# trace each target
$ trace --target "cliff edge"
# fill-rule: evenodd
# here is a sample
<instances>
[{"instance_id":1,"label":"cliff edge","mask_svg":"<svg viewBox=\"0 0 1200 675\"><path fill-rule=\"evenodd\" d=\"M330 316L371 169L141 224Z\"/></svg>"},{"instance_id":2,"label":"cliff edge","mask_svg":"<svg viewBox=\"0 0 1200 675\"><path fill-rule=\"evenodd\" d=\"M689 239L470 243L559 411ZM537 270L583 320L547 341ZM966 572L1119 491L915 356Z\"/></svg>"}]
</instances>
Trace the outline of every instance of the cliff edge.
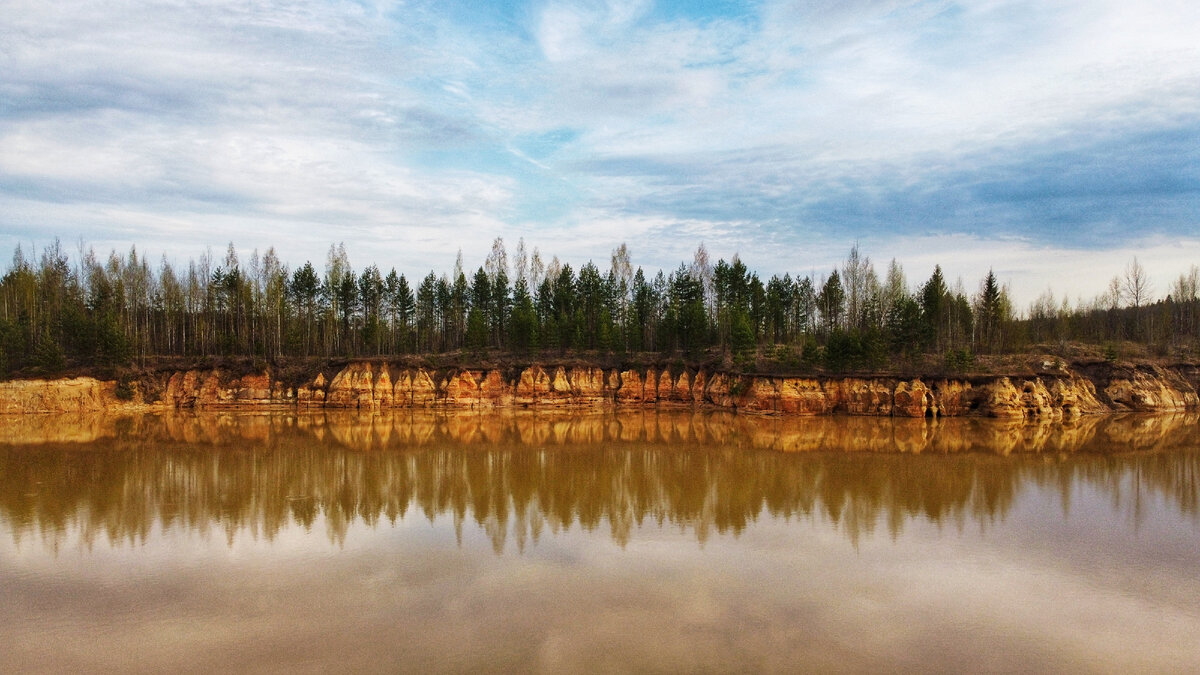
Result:
<instances>
[{"instance_id":1,"label":"cliff edge","mask_svg":"<svg viewBox=\"0 0 1200 675\"><path fill-rule=\"evenodd\" d=\"M685 368L656 367L623 369L536 364L516 369L431 369L406 367L383 361L360 361L313 374L291 387L270 371L238 376L220 368L161 372L124 385L88 377L0 382L0 413L48 413L129 409L315 407L361 409L430 408L481 410L500 408L593 408L611 406L708 407L760 414L789 415L841 414L902 417L983 416L1007 418L1070 418L1078 415L1119 411L1164 412L1192 409L1200 405L1197 389L1200 376L1195 366L1080 364L1047 361L1033 374L999 376L904 378L881 376L827 377L738 374Z\"/></svg>"}]
</instances>

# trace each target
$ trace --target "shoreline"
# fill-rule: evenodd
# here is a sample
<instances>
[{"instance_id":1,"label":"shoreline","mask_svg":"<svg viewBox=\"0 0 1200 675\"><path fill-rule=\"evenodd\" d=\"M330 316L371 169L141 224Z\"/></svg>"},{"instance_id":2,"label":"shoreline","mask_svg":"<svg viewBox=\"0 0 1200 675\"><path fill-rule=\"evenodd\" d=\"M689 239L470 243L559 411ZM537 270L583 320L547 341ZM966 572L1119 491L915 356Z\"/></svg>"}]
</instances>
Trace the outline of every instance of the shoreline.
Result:
<instances>
[{"instance_id":1,"label":"shoreline","mask_svg":"<svg viewBox=\"0 0 1200 675\"><path fill-rule=\"evenodd\" d=\"M381 359L320 366L298 377L270 369L239 375L227 368L164 370L129 379L100 379L89 377L0 381L0 413L21 414L97 411L152 411L176 409L280 410L320 408L372 410L427 409L458 411L505 409L551 409L582 410L662 408L730 411L760 415L809 416L840 414L883 417L982 417L1052 419L1118 412L1174 412L1200 408L1200 367L1067 362L1049 358L1037 361L1029 374L908 377L883 375L803 376L744 374L689 367L606 367L533 363L523 368L423 368Z\"/></svg>"}]
</instances>

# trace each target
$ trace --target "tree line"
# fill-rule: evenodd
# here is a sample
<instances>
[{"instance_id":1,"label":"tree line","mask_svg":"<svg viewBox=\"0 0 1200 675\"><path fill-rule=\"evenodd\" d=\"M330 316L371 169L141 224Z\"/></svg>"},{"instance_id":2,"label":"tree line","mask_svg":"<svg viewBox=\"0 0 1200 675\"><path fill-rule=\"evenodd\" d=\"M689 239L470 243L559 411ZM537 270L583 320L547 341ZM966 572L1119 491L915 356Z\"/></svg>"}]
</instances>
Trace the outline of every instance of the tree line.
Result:
<instances>
[{"instance_id":1,"label":"tree line","mask_svg":"<svg viewBox=\"0 0 1200 675\"><path fill-rule=\"evenodd\" d=\"M503 241L497 238L482 264L470 272L459 255L452 273L413 276L371 265L355 271L342 244L331 247L321 271L309 261L292 269L270 249L241 256L232 243L220 259L207 252L178 269L164 257L156 265L134 248L102 258L82 247L74 262L57 241L30 257L18 246L0 284L0 375L23 371L56 372L72 366L121 366L157 357L342 357L499 351L527 356L571 353L680 355L692 358L726 357L747 368L764 356L792 367L821 367L835 371L874 368L935 353L951 367L966 367L975 355L1023 350L1034 344L1071 341L1106 343L1131 340L1163 349L1195 349L1200 328L1199 275L1195 266L1175 280L1165 298L1154 298L1148 274L1136 260L1090 303L1058 301L1048 291L1023 313L1014 309L1008 291L990 270L972 291L946 280L939 265L925 281L911 287L900 264L892 259L881 278L871 260L854 245L843 263L826 273L762 278L737 257L713 263L702 245L692 260L671 271L635 269L626 244L615 248L603 268L590 260L577 268L518 243L511 260Z\"/></svg>"}]
</instances>

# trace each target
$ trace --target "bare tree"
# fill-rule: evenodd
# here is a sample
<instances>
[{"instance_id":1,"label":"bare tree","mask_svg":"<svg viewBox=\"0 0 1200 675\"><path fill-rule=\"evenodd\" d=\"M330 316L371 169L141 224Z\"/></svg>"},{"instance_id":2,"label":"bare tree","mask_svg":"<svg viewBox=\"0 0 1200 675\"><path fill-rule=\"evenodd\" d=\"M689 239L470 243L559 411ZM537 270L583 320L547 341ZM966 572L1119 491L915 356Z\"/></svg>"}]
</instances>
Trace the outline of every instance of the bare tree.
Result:
<instances>
[{"instance_id":1,"label":"bare tree","mask_svg":"<svg viewBox=\"0 0 1200 675\"><path fill-rule=\"evenodd\" d=\"M1119 308L1122 301L1123 295L1122 283L1120 277L1114 276L1110 281L1107 291L1104 295L1104 299L1109 310L1115 310Z\"/></svg>"},{"instance_id":2,"label":"bare tree","mask_svg":"<svg viewBox=\"0 0 1200 675\"><path fill-rule=\"evenodd\" d=\"M508 258L502 237L497 237L494 241L492 245L491 251L485 261L485 272L489 280L494 284L498 276L502 274L507 278L508 272Z\"/></svg>"},{"instance_id":3,"label":"bare tree","mask_svg":"<svg viewBox=\"0 0 1200 675\"><path fill-rule=\"evenodd\" d=\"M1200 295L1200 269L1196 265L1192 265L1187 273L1180 274L1176 282L1172 285L1171 294L1176 302L1187 302L1197 300Z\"/></svg>"},{"instance_id":4,"label":"bare tree","mask_svg":"<svg viewBox=\"0 0 1200 675\"><path fill-rule=\"evenodd\" d=\"M552 256L550 263L545 268L543 279L549 279L551 286L555 285L562 271L563 266L556 255Z\"/></svg>"},{"instance_id":5,"label":"bare tree","mask_svg":"<svg viewBox=\"0 0 1200 675\"><path fill-rule=\"evenodd\" d=\"M528 289L530 282L529 275L529 261L526 246L523 237L519 238L515 254L514 267L514 284L524 281Z\"/></svg>"},{"instance_id":6,"label":"bare tree","mask_svg":"<svg viewBox=\"0 0 1200 675\"><path fill-rule=\"evenodd\" d=\"M611 256L611 272L616 285L619 307L623 317L628 305L628 301L632 286L633 273L629 251L626 243L621 243L618 248L613 249Z\"/></svg>"},{"instance_id":7,"label":"bare tree","mask_svg":"<svg viewBox=\"0 0 1200 675\"><path fill-rule=\"evenodd\" d=\"M1143 315L1141 308L1151 297L1151 283L1144 267L1140 264L1135 256L1131 262L1126 268L1123 279L1122 290L1134 310L1134 319L1135 333L1141 327ZM1153 334L1152 325L1144 327L1146 331L1144 337L1148 339ZM1151 325L1153 321L1153 313L1148 313L1147 316Z\"/></svg>"},{"instance_id":8,"label":"bare tree","mask_svg":"<svg viewBox=\"0 0 1200 675\"><path fill-rule=\"evenodd\" d=\"M1194 334L1197 326L1200 321L1200 309L1197 302L1200 297L1200 268L1193 264L1186 273L1181 274L1172 286L1170 294L1174 301L1175 322L1182 334Z\"/></svg>"},{"instance_id":9,"label":"bare tree","mask_svg":"<svg viewBox=\"0 0 1200 675\"><path fill-rule=\"evenodd\" d=\"M869 300L869 288L871 284L870 278L874 276L875 286L879 284L869 257L862 257L857 241L853 246L842 268L841 277L842 284L845 290L846 312L846 320L848 325L854 328L860 328L864 325L867 314L867 307Z\"/></svg>"},{"instance_id":10,"label":"bare tree","mask_svg":"<svg viewBox=\"0 0 1200 675\"><path fill-rule=\"evenodd\" d=\"M715 306L714 270L706 247L702 242L695 251L693 262L689 270L690 277L701 283L705 305L710 313L714 312Z\"/></svg>"},{"instance_id":11,"label":"bare tree","mask_svg":"<svg viewBox=\"0 0 1200 675\"><path fill-rule=\"evenodd\" d=\"M1135 256L1131 262L1126 268L1122 282L1122 291L1124 295L1135 309L1139 308L1149 300L1152 292L1152 286L1148 275Z\"/></svg>"},{"instance_id":12,"label":"bare tree","mask_svg":"<svg viewBox=\"0 0 1200 675\"><path fill-rule=\"evenodd\" d=\"M541 285L545 272L545 266L543 262L538 248L535 245L529 264L529 276L528 280L530 292L536 292L536 289Z\"/></svg>"},{"instance_id":13,"label":"bare tree","mask_svg":"<svg viewBox=\"0 0 1200 675\"><path fill-rule=\"evenodd\" d=\"M908 295L907 282L901 265L893 258L889 264L885 280L880 292L881 296L882 312L885 318L890 316L892 312Z\"/></svg>"}]
</instances>

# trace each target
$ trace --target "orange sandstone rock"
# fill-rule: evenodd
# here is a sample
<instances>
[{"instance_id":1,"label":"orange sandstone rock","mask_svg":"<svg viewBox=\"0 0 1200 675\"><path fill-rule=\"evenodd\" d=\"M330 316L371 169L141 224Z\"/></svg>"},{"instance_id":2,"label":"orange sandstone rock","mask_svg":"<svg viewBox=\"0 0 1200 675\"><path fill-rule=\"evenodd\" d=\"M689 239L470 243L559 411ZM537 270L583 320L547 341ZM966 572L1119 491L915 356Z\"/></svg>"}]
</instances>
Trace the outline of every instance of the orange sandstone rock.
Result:
<instances>
[{"instance_id":1,"label":"orange sandstone rock","mask_svg":"<svg viewBox=\"0 0 1200 675\"><path fill-rule=\"evenodd\" d=\"M700 370L696 374L691 383L691 398L693 405L697 405L702 404L706 401L705 394L708 381L708 377L706 371Z\"/></svg>"},{"instance_id":2,"label":"orange sandstone rock","mask_svg":"<svg viewBox=\"0 0 1200 675\"><path fill-rule=\"evenodd\" d=\"M940 415L947 416L962 416L968 414L972 409L977 394L972 387L971 383L957 380L938 380L934 385L936 402Z\"/></svg>"},{"instance_id":3,"label":"orange sandstone rock","mask_svg":"<svg viewBox=\"0 0 1200 675\"><path fill-rule=\"evenodd\" d=\"M374 374L371 364L365 363L351 363L334 376L329 385L325 402L326 407L355 408L364 408L369 409L373 408Z\"/></svg>"},{"instance_id":4,"label":"orange sandstone rock","mask_svg":"<svg viewBox=\"0 0 1200 675\"><path fill-rule=\"evenodd\" d=\"M463 370L448 376L443 388L444 402L446 406L470 408L477 407L479 399L479 389L475 375L469 371Z\"/></svg>"},{"instance_id":5,"label":"orange sandstone rock","mask_svg":"<svg viewBox=\"0 0 1200 675\"><path fill-rule=\"evenodd\" d=\"M521 372L516 387L515 399L517 404L527 406L537 404L541 399L549 398L550 388L550 378L540 366L531 366Z\"/></svg>"},{"instance_id":6,"label":"orange sandstone rock","mask_svg":"<svg viewBox=\"0 0 1200 675\"><path fill-rule=\"evenodd\" d=\"M438 390L429 372L422 368L413 371L411 382L411 394L412 406L420 408L434 406L437 402L438 394Z\"/></svg>"},{"instance_id":7,"label":"orange sandstone rock","mask_svg":"<svg viewBox=\"0 0 1200 675\"><path fill-rule=\"evenodd\" d=\"M394 385L387 367L385 366L380 366L375 381L372 393L372 399L373 407L378 408L389 408L394 406Z\"/></svg>"},{"instance_id":8,"label":"orange sandstone rock","mask_svg":"<svg viewBox=\"0 0 1200 675\"><path fill-rule=\"evenodd\" d=\"M756 377L745 377L739 383L739 387L744 388L744 393L740 396L735 396L738 409L749 412L773 413L778 411L778 406L780 397L774 381L770 378Z\"/></svg>"},{"instance_id":9,"label":"orange sandstone rock","mask_svg":"<svg viewBox=\"0 0 1200 675\"><path fill-rule=\"evenodd\" d=\"M514 401L514 391L504 380L500 371L492 370L483 375L479 383L480 393L479 398L481 407L504 407L511 406Z\"/></svg>"},{"instance_id":10,"label":"orange sandstone rock","mask_svg":"<svg viewBox=\"0 0 1200 675\"><path fill-rule=\"evenodd\" d=\"M557 405L568 405L572 403L572 388L569 380L563 367L559 366L554 371L549 380L548 392L547 399Z\"/></svg>"},{"instance_id":11,"label":"orange sandstone rock","mask_svg":"<svg viewBox=\"0 0 1200 675\"><path fill-rule=\"evenodd\" d=\"M645 377L643 381L643 388L642 401L645 403L656 403L658 400L658 379L655 369L651 367L646 370Z\"/></svg>"},{"instance_id":12,"label":"orange sandstone rock","mask_svg":"<svg viewBox=\"0 0 1200 675\"><path fill-rule=\"evenodd\" d=\"M1175 411L1197 406L1197 393L1181 378L1171 375L1156 366L1145 370L1140 369L1124 377L1112 379L1103 391L1116 408L1137 411Z\"/></svg>"},{"instance_id":13,"label":"orange sandstone rock","mask_svg":"<svg viewBox=\"0 0 1200 675\"><path fill-rule=\"evenodd\" d=\"M779 394L779 411L784 414L791 415L815 415L826 414L832 411L832 407L829 403L827 395L823 387L816 380L808 378L785 378L780 381Z\"/></svg>"},{"instance_id":14,"label":"orange sandstone rock","mask_svg":"<svg viewBox=\"0 0 1200 675\"><path fill-rule=\"evenodd\" d=\"M400 408L409 408L413 407L413 376L411 370L404 370L397 373L394 379L392 390L392 406Z\"/></svg>"},{"instance_id":15,"label":"orange sandstone rock","mask_svg":"<svg viewBox=\"0 0 1200 675\"><path fill-rule=\"evenodd\" d=\"M736 398L733 394L736 380L732 377L723 373L717 373L708 378L705 390L705 401L719 407L728 408L737 408Z\"/></svg>"},{"instance_id":16,"label":"orange sandstone rock","mask_svg":"<svg viewBox=\"0 0 1200 675\"><path fill-rule=\"evenodd\" d=\"M631 370L621 371L619 378L620 382L616 397L618 403L627 403L631 404L643 402L643 383L642 376L636 371Z\"/></svg>"},{"instance_id":17,"label":"orange sandstone rock","mask_svg":"<svg viewBox=\"0 0 1200 675\"><path fill-rule=\"evenodd\" d=\"M895 416L908 417L924 417L928 415L937 416L938 410L932 393L926 385L919 380L915 379L907 382L901 382L897 384L893 393L893 404L892 411Z\"/></svg>"},{"instance_id":18,"label":"orange sandstone rock","mask_svg":"<svg viewBox=\"0 0 1200 675\"><path fill-rule=\"evenodd\" d=\"M1000 378L984 386L981 401L981 410L989 416L1013 418L1025 416L1024 405L1021 400L1021 393L1008 378Z\"/></svg>"},{"instance_id":19,"label":"orange sandstone rock","mask_svg":"<svg viewBox=\"0 0 1200 675\"><path fill-rule=\"evenodd\" d=\"M577 368L572 369L569 374L574 402L578 405L593 406L598 406L608 401L605 383L605 375L602 369L594 368Z\"/></svg>"},{"instance_id":20,"label":"orange sandstone rock","mask_svg":"<svg viewBox=\"0 0 1200 675\"><path fill-rule=\"evenodd\" d=\"M0 383L0 413L61 413L85 411L98 411L128 404L115 397L115 382L103 382L90 377L53 380L19 380Z\"/></svg>"},{"instance_id":21,"label":"orange sandstone rock","mask_svg":"<svg viewBox=\"0 0 1200 675\"><path fill-rule=\"evenodd\" d=\"M310 384L302 386L297 389L297 400L299 404L307 406L323 406L325 401L327 385L326 379L322 373L318 373L316 377Z\"/></svg>"},{"instance_id":22,"label":"orange sandstone rock","mask_svg":"<svg viewBox=\"0 0 1200 675\"><path fill-rule=\"evenodd\" d=\"M270 375L267 371L259 375L250 375L240 378L236 383L236 392L233 398L240 404L260 405L272 403L272 388Z\"/></svg>"},{"instance_id":23,"label":"orange sandstone rock","mask_svg":"<svg viewBox=\"0 0 1200 675\"><path fill-rule=\"evenodd\" d=\"M893 402L893 384L888 380L882 379L846 378L841 381L840 393L841 407L848 413L854 415L888 416L892 414Z\"/></svg>"},{"instance_id":24,"label":"orange sandstone rock","mask_svg":"<svg viewBox=\"0 0 1200 675\"><path fill-rule=\"evenodd\" d=\"M655 386L656 394L656 400L661 402L675 400L674 393L674 381L668 368L664 368L658 375Z\"/></svg>"},{"instance_id":25,"label":"orange sandstone rock","mask_svg":"<svg viewBox=\"0 0 1200 675\"><path fill-rule=\"evenodd\" d=\"M692 404L691 379L687 371L683 371L679 376L675 382L670 395L670 400L675 402Z\"/></svg>"}]
</instances>

